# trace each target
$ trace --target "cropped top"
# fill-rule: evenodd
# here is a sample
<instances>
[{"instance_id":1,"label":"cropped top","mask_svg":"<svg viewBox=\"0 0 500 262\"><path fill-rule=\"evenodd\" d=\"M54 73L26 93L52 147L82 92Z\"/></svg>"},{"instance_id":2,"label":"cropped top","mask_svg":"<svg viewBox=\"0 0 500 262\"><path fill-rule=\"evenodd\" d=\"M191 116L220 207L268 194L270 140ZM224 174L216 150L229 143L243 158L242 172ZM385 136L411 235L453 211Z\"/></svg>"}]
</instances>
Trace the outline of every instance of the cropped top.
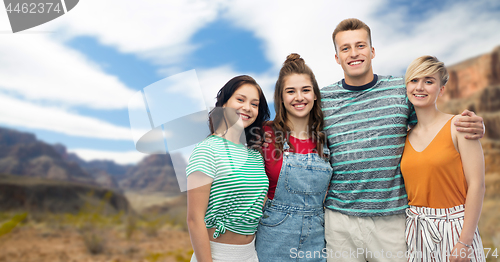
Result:
<instances>
[{"instance_id":1,"label":"cropped top","mask_svg":"<svg viewBox=\"0 0 500 262\"><path fill-rule=\"evenodd\" d=\"M196 145L190 157L186 172L187 176L198 170L213 179L210 192L208 205L204 220L207 228L216 228L213 237L216 238L227 230L244 235L251 235L255 233L262 214L263 202L268 189L269 182L264 169L263 159L260 153L241 144L237 144L218 136L212 135Z\"/></svg>"}]
</instances>

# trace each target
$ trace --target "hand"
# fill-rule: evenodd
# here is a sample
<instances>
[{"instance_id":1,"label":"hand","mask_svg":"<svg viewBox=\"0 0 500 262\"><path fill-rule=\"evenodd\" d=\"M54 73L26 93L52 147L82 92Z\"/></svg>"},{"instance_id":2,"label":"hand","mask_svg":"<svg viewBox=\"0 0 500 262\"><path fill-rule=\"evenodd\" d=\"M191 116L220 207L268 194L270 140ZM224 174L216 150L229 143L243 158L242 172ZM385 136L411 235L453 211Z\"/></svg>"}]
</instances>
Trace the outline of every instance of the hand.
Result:
<instances>
[{"instance_id":1,"label":"hand","mask_svg":"<svg viewBox=\"0 0 500 262\"><path fill-rule=\"evenodd\" d=\"M449 255L449 261L452 262L469 262L471 261L472 253L473 252L472 248L468 248L464 245L460 243L456 243L452 251Z\"/></svg>"},{"instance_id":2,"label":"hand","mask_svg":"<svg viewBox=\"0 0 500 262\"><path fill-rule=\"evenodd\" d=\"M263 148L267 148L272 141L271 137L271 133L267 132L264 132L265 138L263 142L261 138L259 135L256 135L256 140L257 140L250 148L261 151L260 150Z\"/></svg>"},{"instance_id":3,"label":"hand","mask_svg":"<svg viewBox=\"0 0 500 262\"><path fill-rule=\"evenodd\" d=\"M270 132L265 132L265 137L264 141L265 140L262 146L266 148L267 148L272 141L271 137L272 137Z\"/></svg>"},{"instance_id":4,"label":"hand","mask_svg":"<svg viewBox=\"0 0 500 262\"><path fill-rule=\"evenodd\" d=\"M256 139L255 143L254 143L249 147L252 149L254 149L260 151L262 147L262 142L261 137L260 135L256 135L255 139Z\"/></svg>"},{"instance_id":5,"label":"hand","mask_svg":"<svg viewBox=\"0 0 500 262\"><path fill-rule=\"evenodd\" d=\"M464 110L461 115L455 119L454 123L457 129L457 131L462 132L470 133L472 135L465 135L465 139L479 139L483 137L485 129L482 117L478 116L473 112L468 110Z\"/></svg>"}]
</instances>

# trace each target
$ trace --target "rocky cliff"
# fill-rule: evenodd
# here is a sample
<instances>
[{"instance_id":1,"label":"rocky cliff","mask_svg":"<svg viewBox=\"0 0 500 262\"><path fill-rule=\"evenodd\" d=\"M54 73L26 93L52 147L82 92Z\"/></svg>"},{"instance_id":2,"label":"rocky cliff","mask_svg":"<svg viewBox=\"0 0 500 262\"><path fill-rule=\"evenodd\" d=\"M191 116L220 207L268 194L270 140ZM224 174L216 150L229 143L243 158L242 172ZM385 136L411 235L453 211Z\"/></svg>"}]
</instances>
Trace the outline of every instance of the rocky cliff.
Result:
<instances>
[{"instance_id":1,"label":"rocky cliff","mask_svg":"<svg viewBox=\"0 0 500 262\"><path fill-rule=\"evenodd\" d=\"M40 177L91 184L95 184L94 178L80 167L77 163L65 161L57 151L50 145L37 140L34 135L4 128L0 128L0 173L32 177Z\"/></svg>"},{"instance_id":2,"label":"rocky cliff","mask_svg":"<svg viewBox=\"0 0 500 262\"><path fill-rule=\"evenodd\" d=\"M124 190L147 192L166 192L174 194L180 194L179 186L173 168L170 155L153 155L146 157L136 165L119 165L112 161L101 160L85 161L73 153L68 152L65 146L60 144L53 145L37 140L34 135L5 128L0 128L0 173L19 176L34 177L85 183L119 191Z\"/></svg>"},{"instance_id":3,"label":"rocky cliff","mask_svg":"<svg viewBox=\"0 0 500 262\"><path fill-rule=\"evenodd\" d=\"M457 114L461 112L465 109L471 110L484 118L486 129L485 137L491 139L500 139L500 45L490 53L482 55L448 67L450 79L445 88L445 92L442 97L438 100L438 107L443 111Z\"/></svg>"},{"instance_id":4,"label":"rocky cliff","mask_svg":"<svg viewBox=\"0 0 500 262\"><path fill-rule=\"evenodd\" d=\"M465 108L473 111L479 116L483 117L486 129L485 136L481 141L484 151L486 174L485 178L486 190L482 212L479 227L482 234L484 247L490 247L495 246L495 239L500 238L500 211L500 172L500 56L500 46L493 49L491 53L472 58L447 68L451 77L445 88L445 92L442 97L438 100L438 108L443 111L455 114L461 113Z\"/></svg>"},{"instance_id":5,"label":"rocky cliff","mask_svg":"<svg viewBox=\"0 0 500 262\"><path fill-rule=\"evenodd\" d=\"M490 53L475 57L454 65L448 67L450 78L448 83L446 86L446 91L441 100L443 102L453 99L467 98L479 91L491 86L500 85L500 46L498 46Z\"/></svg>"},{"instance_id":6,"label":"rocky cliff","mask_svg":"<svg viewBox=\"0 0 500 262\"><path fill-rule=\"evenodd\" d=\"M15 211L22 210L31 213L47 212L54 213L78 213L86 205L98 206L103 204L102 211L106 213L116 213L120 211L130 211L130 206L128 200L121 194L101 187L88 184L59 180L36 177L16 176L0 174L0 211Z\"/></svg>"},{"instance_id":7,"label":"rocky cliff","mask_svg":"<svg viewBox=\"0 0 500 262\"><path fill-rule=\"evenodd\" d=\"M111 189L119 189L118 182L123 179L125 175L132 166L133 165L121 165L117 164L113 161L107 160L98 160L86 161L82 159L77 155L73 153L68 152L65 146L61 144L57 144L52 146L61 156L65 161L75 163L79 166L86 172L93 176L96 183L103 187Z\"/></svg>"},{"instance_id":8,"label":"rocky cliff","mask_svg":"<svg viewBox=\"0 0 500 262\"><path fill-rule=\"evenodd\" d=\"M119 170L121 166L111 163L88 163L80 159L75 155L68 155L64 146L53 146L38 140L34 135L0 127L0 210L11 210L22 209L35 212L68 212L73 213L79 210L87 203L101 201L108 192L112 192L108 204L111 212L130 209L128 202L118 189L118 185L114 177L106 172L106 166L110 171ZM124 174L128 167L124 167Z\"/></svg>"},{"instance_id":9,"label":"rocky cliff","mask_svg":"<svg viewBox=\"0 0 500 262\"><path fill-rule=\"evenodd\" d=\"M179 194L180 190L169 153L165 155L151 155L146 157L139 163L135 166L130 168L125 177L119 184L121 189L128 190L151 192L160 191L175 194Z\"/></svg>"},{"instance_id":10,"label":"rocky cliff","mask_svg":"<svg viewBox=\"0 0 500 262\"><path fill-rule=\"evenodd\" d=\"M485 162L486 166L487 180L497 181L496 176L500 177L500 69L500 45L490 53L473 58L447 68L450 74L450 80L445 87L445 92L442 97L438 100L438 106L442 111L456 114L461 113L464 109L468 109L483 117L486 129L485 136L481 141L485 155ZM500 197L500 190L488 190L487 195L497 195ZM500 184L493 183L487 184L488 188L493 188L500 189Z\"/></svg>"}]
</instances>

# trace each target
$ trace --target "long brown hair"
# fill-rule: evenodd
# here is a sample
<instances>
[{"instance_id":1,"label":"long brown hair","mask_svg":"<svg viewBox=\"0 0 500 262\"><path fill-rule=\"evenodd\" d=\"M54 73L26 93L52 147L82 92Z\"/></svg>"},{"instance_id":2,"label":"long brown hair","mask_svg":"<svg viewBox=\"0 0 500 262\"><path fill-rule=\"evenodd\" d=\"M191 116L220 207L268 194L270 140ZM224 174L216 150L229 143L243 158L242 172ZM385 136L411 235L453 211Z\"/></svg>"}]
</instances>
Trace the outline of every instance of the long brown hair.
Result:
<instances>
[{"instance_id":1,"label":"long brown hair","mask_svg":"<svg viewBox=\"0 0 500 262\"><path fill-rule=\"evenodd\" d=\"M276 150L275 157L279 157L282 153L285 139L289 142L289 138L291 129L288 124L287 112L284 106L283 98L284 86L286 78L293 74L303 74L308 75L311 81L313 91L317 99L314 104L309 115L308 126L308 134L316 144L316 149L319 155L323 157L323 146L326 140L325 135L322 131L324 127L323 114L320 101L321 97L320 91L314 74L310 68L305 63L299 54L293 53L288 55L280 71L278 79L275 86L274 99L276 115L272 123L272 126L276 135L274 143ZM293 144L289 146L293 148Z\"/></svg>"}]
</instances>

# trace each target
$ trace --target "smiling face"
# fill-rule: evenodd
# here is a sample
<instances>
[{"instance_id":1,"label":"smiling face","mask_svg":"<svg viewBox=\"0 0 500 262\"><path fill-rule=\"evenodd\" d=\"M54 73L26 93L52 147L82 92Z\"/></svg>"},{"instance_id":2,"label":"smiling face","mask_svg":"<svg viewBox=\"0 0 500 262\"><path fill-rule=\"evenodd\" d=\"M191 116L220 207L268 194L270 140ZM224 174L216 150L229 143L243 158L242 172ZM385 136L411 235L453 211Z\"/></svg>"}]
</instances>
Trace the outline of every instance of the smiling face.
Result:
<instances>
[{"instance_id":1,"label":"smiling face","mask_svg":"<svg viewBox=\"0 0 500 262\"><path fill-rule=\"evenodd\" d=\"M287 118L292 121L298 118L308 118L312 108L313 108L316 99L317 99L313 91L313 86L311 80L309 76L304 74L293 74L286 77L284 81L283 100L284 106L287 114Z\"/></svg>"},{"instance_id":2,"label":"smiling face","mask_svg":"<svg viewBox=\"0 0 500 262\"><path fill-rule=\"evenodd\" d=\"M235 112L227 112L225 116L230 119L232 115L239 117L238 123L240 120L244 129L249 126L256 120L258 115L259 101L259 94L258 89L254 85L248 84L244 84L235 91L229 99L223 106L223 108L230 108L235 110ZM233 114L236 113L236 115Z\"/></svg>"},{"instance_id":3,"label":"smiling face","mask_svg":"<svg viewBox=\"0 0 500 262\"><path fill-rule=\"evenodd\" d=\"M335 37L335 41L337 48L335 56L337 63L341 65L344 71L345 82L350 85L359 86L369 83L373 78L373 71L371 61L375 56L375 52L374 48L370 46L370 42L368 32L363 29L359 29L355 30L351 30L339 32Z\"/></svg>"},{"instance_id":4,"label":"smiling face","mask_svg":"<svg viewBox=\"0 0 500 262\"><path fill-rule=\"evenodd\" d=\"M417 108L421 108L431 106L435 106L438 97L442 95L444 91L444 86L441 85L440 76L439 72L425 77L411 79L407 84L407 95L411 103Z\"/></svg>"}]
</instances>

